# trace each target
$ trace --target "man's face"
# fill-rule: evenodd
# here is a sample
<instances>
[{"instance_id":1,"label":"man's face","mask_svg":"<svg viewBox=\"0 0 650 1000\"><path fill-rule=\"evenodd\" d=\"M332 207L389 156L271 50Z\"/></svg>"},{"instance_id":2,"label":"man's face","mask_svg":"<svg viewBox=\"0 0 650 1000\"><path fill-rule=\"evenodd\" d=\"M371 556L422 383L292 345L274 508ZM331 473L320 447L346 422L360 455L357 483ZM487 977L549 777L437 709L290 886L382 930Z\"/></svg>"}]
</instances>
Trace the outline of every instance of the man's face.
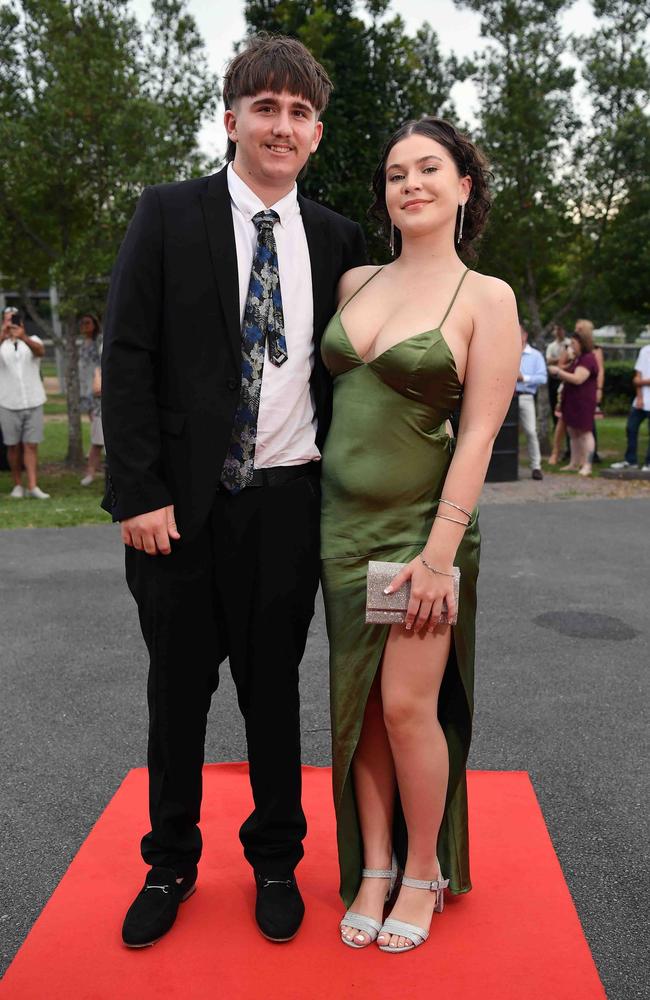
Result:
<instances>
[{"instance_id":1,"label":"man's face","mask_svg":"<svg viewBox=\"0 0 650 1000\"><path fill-rule=\"evenodd\" d=\"M322 135L323 125L317 119L316 109L305 99L287 92L276 93L265 91L251 97L240 97L233 108L225 113L224 121L229 137L236 145L235 164L244 180L247 176L263 184L278 186L291 185L312 153L316 151Z\"/></svg>"}]
</instances>

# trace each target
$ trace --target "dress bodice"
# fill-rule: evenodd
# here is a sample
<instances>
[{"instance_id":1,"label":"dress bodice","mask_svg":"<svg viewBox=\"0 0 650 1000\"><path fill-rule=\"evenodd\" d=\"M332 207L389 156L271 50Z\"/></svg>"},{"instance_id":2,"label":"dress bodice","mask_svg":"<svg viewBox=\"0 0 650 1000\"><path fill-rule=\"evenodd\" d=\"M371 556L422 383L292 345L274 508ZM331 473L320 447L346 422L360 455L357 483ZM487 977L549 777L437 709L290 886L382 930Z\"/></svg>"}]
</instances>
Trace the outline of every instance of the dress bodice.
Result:
<instances>
[{"instance_id":1,"label":"dress bodice","mask_svg":"<svg viewBox=\"0 0 650 1000\"><path fill-rule=\"evenodd\" d=\"M436 427L450 417L460 400L462 390L453 356L440 329L427 330L413 335L388 348L368 363L361 359L350 342L339 311L328 324L321 343L321 354L326 367L335 380L356 371L367 369L371 374L403 397L417 403L430 412L429 422ZM424 409L422 414L426 421Z\"/></svg>"},{"instance_id":2,"label":"dress bodice","mask_svg":"<svg viewBox=\"0 0 650 1000\"><path fill-rule=\"evenodd\" d=\"M338 311L327 326L321 346L323 360L334 379L333 415L323 454L323 486L322 557L335 558L357 552L374 551L385 546L426 541L453 453L453 442L444 426L460 400L462 390L452 353L439 327L409 336L367 362L362 359L353 346ZM343 522L338 513L343 507L347 513Z\"/></svg>"}]
</instances>

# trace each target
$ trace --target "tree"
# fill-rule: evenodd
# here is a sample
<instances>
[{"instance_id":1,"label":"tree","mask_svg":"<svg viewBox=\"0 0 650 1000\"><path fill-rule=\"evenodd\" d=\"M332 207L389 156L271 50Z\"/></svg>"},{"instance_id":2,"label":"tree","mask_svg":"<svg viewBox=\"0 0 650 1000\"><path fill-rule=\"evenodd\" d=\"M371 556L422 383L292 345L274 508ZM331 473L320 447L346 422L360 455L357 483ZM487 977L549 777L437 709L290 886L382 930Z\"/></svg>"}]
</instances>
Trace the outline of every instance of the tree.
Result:
<instances>
[{"instance_id":1,"label":"tree","mask_svg":"<svg viewBox=\"0 0 650 1000\"><path fill-rule=\"evenodd\" d=\"M490 159L494 175L494 203L489 227L481 247L481 267L507 280L513 286L534 342L543 348L544 314L570 282L571 274L562 268L575 234L575 227L567 212L567 183L562 167L567 158L572 138L579 124L570 99L575 72L561 63L567 45L560 31L559 16L570 0L455 0L458 6L469 7L482 15L481 34L491 40L485 51L475 57L475 77L479 91L479 129L477 137ZM538 393L539 436L543 452L548 449L550 414L546 393Z\"/></svg>"},{"instance_id":2,"label":"tree","mask_svg":"<svg viewBox=\"0 0 650 1000\"><path fill-rule=\"evenodd\" d=\"M470 7L482 14L481 34L491 40L486 50L475 57L479 100L479 141L489 156L494 174L494 205L489 229L481 250L481 263L513 284L534 336L539 339L544 327L543 312L562 282L561 263L575 232L566 211L567 193L561 167L568 154L569 145L579 123L571 103L570 92L574 82L574 69L562 66L566 45L559 28L559 16L570 0L457 0L457 5Z\"/></svg>"},{"instance_id":3,"label":"tree","mask_svg":"<svg viewBox=\"0 0 650 1000\"><path fill-rule=\"evenodd\" d=\"M580 60L591 104L591 114L577 138L574 157L576 184L575 202L589 259L589 276L584 296L586 311L599 322L626 321L636 332L650 317L650 120L650 64L647 57L647 30L650 19L650 3L637 0L594 0L594 10L601 21L592 35L575 38L575 51Z\"/></svg>"},{"instance_id":4,"label":"tree","mask_svg":"<svg viewBox=\"0 0 650 1000\"><path fill-rule=\"evenodd\" d=\"M406 34L403 20L399 16L387 17L391 0L365 0L365 19L355 13L360 4L344 0L251 0L244 7L250 34L261 31L278 32L299 38L325 67L335 88L325 116L325 138L301 185L305 194L364 224L371 201L370 182L386 139L400 123L432 113L454 116L449 94L455 80L464 70L454 58L444 59L434 32L427 23L412 37ZM374 220L368 220L369 243L372 256L384 258L387 251L386 239Z\"/></svg>"},{"instance_id":5,"label":"tree","mask_svg":"<svg viewBox=\"0 0 650 1000\"><path fill-rule=\"evenodd\" d=\"M474 57L479 91L479 137L493 163L495 201L481 255L481 265L510 280L534 335L539 341L555 322L585 311L603 321L611 319L621 293L625 298L624 313L644 310L641 288L645 286L643 226L647 226L649 142L648 133L648 71L646 31L650 6L646 0L594 0L594 11L601 21L592 36L574 39L562 38L559 15L571 4L566 0L456 0L457 5L469 7L482 15L481 32L491 41L486 51ZM578 110L571 90L577 76L563 58L572 52L577 58L588 103ZM621 253L633 261L634 276L626 292L619 293ZM635 217L635 230L629 230L629 217Z\"/></svg>"},{"instance_id":6,"label":"tree","mask_svg":"<svg viewBox=\"0 0 650 1000\"><path fill-rule=\"evenodd\" d=\"M0 273L17 286L26 309L44 333L58 343L64 353L69 429L67 463L78 465L82 458L76 325L78 312L103 306L110 269L136 199L144 184L191 175L205 166L197 147L197 135L203 119L214 112L219 94L216 79L207 71L202 42L183 0L153 0L151 20L144 32L129 12L128 0L11 0L0 9L0 32L4 40L0 59ZM58 287L63 333L61 339L37 311L30 290L52 283Z\"/></svg>"}]
</instances>

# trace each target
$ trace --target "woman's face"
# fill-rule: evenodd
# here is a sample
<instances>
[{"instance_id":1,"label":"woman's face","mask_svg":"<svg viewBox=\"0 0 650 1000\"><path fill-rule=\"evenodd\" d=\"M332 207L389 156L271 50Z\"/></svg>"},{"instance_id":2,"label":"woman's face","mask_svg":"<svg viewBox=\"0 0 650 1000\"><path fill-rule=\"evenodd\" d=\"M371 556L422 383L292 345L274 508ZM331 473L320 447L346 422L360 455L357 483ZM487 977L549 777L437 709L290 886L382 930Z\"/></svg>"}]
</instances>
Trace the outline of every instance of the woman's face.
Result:
<instances>
[{"instance_id":1,"label":"woman's face","mask_svg":"<svg viewBox=\"0 0 650 1000\"><path fill-rule=\"evenodd\" d=\"M420 237L436 231L451 230L452 240L459 206L467 201L471 187L470 177L460 177L453 158L444 146L427 136L415 133L394 144L388 155L386 169L386 204L392 222L401 232L404 237Z\"/></svg>"},{"instance_id":2,"label":"woman's face","mask_svg":"<svg viewBox=\"0 0 650 1000\"><path fill-rule=\"evenodd\" d=\"M95 328L95 324L91 317L82 316L79 322L79 330L82 335L88 338L92 338L94 336Z\"/></svg>"},{"instance_id":3,"label":"woman's face","mask_svg":"<svg viewBox=\"0 0 650 1000\"><path fill-rule=\"evenodd\" d=\"M573 335L570 342L573 353L577 358L582 352L582 347L580 341Z\"/></svg>"}]
</instances>

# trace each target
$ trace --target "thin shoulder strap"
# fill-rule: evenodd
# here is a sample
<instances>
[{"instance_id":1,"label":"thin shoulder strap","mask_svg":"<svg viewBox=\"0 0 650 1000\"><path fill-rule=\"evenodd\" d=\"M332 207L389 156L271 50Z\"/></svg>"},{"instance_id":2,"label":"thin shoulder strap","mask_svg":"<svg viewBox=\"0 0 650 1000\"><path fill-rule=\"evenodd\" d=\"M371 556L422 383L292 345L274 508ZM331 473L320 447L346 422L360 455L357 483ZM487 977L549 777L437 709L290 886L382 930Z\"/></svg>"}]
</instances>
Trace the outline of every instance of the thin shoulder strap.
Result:
<instances>
[{"instance_id":1,"label":"thin shoulder strap","mask_svg":"<svg viewBox=\"0 0 650 1000\"><path fill-rule=\"evenodd\" d=\"M438 329L441 330L443 325L447 318L454 304L459 292L463 282L466 276L469 271L469 268L466 268L457 286L453 296L441 322L440 323Z\"/></svg>"},{"instance_id":2,"label":"thin shoulder strap","mask_svg":"<svg viewBox=\"0 0 650 1000\"><path fill-rule=\"evenodd\" d=\"M383 266L381 266L365 281L355 291L344 303L339 310L339 316L345 308L354 297L371 281L383 270Z\"/></svg>"}]
</instances>

